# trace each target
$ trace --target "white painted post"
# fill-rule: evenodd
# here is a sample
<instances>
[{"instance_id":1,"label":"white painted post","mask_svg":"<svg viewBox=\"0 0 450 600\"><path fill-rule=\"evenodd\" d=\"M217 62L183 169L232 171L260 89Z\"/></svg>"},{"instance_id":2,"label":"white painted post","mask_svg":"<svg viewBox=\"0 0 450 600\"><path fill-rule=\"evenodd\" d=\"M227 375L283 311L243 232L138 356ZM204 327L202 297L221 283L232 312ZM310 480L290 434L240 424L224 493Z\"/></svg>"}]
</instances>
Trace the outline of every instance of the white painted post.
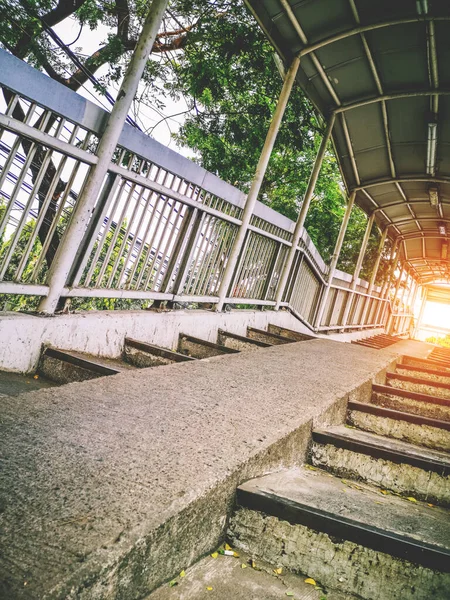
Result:
<instances>
[{"instance_id":1,"label":"white painted post","mask_svg":"<svg viewBox=\"0 0 450 600\"><path fill-rule=\"evenodd\" d=\"M388 273L383 284L380 296L381 300L386 300L390 289L392 277L393 277L399 261L400 255L398 248L398 237L394 242L391 253L391 260L390 258L391 265ZM376 323L383 319L387 309L387 302L380 302L377 311L374 321Z\"/></svg>"},{"instance_id":2,"label":"white painted post","mask_svg":"<svg viewBox=\"0 0 450 600\"><path fill-rule=\"evenodd\" d=\"M373 290L378 272L382 254L384 247L388 231L386 227L383 232L381 236L380 242L378 247L377 252L375 263L372 272L368 290L368 296L365 303L364 312L361 321L361 325L365 325L366 320L371 301L370 297L373 291ZM380 294L381 296L381 289Z\"/></svg>"},{"instance_id":3,"label":"white painted post","mask_svg":"<svg viewBox=\"0 0 450 600\"><path fill-rule=\"evenodd\" d=\"M347 228L350 216L354 203L356 193L354 190L350 195L344 217L340 229L331 261L328 275L327 284L323 292L316 316L315 323L315 328L319 330L328 298L330 289L336 268L342 246Z\"/></svg>"},{"instance_id":4,"label":"white painted post","mask_svg":"<svg viewBox=\"0 0 450 600\"><path fill-rule=\"evenodd\" d=\"M114 106L110 114L104 131L97 149L98 162L90 171L83 192L77 201L70 223L61 242L47 278L49 289L49 295L40 302L39 311L50 314L55 311L80 243L90 219L114 153L130 107L133 100L167 6L169 0L153 0L135 50L129 64Z\"/></svg>"},{"instance_id":5,"label":"white painted post","mask_svg":"<svg viewBox=\"0 0 450 600\"><path fill-rule=\"evenodd\" d=\"M305 220L315 188L329 140L331 135L335 120L335 114L333 113L329 120L320 145L302 205L297 220L292 239L292 245L289 250L278 284L276 296L276 303L275 310L278 310L283 297L289 276L295 257L297 249L303 230Z\"/></svg>"},{"instance_id":6,"label":"white painted post","mask_svg":"<svg viewBox=\"0 0 450 600\"><path fill-rule=\"evenodd\" d=\"M397 280L397 281L393 298L393 309L395 313L396 308L395 304L398 294L405 267L405 266L404 262L401 267L399 276ZM390 320L389 318L387 329L388 329L388 333L390 333L394 322L394 318L391 313ZM394 317L397 318L399 317Z\"/></svg>"},{"instance_id":7,"label":"white painted post","mask_svg":"<svg viewBox=\"0 0 450 600\"><path fill-rule=\"evenodd\" d=\"M345 328L348 318L355 290L362 266L370 235L375 217L375 213L373 213L368 220L366 228L354 272L350 288L350 292L347 297L347 300L342 321L342 327Z\"/></svg>"},{"instance_id":8,"label":"white painted post","mask_svg":"<svg viewBox=\"0 0 450 600\"><path fill-rule=\"evenodd\" d=\"M265 141L246 201L242 217L242 221L232 247L218 292L219 299L216 305L216 311L221 311L225 302L233 275L239 258L261 186L264 178L273 148L296 76L300 63L300 57L295 57L292 62L285 78L275 111Z\"/></svg>"}]
</instances>

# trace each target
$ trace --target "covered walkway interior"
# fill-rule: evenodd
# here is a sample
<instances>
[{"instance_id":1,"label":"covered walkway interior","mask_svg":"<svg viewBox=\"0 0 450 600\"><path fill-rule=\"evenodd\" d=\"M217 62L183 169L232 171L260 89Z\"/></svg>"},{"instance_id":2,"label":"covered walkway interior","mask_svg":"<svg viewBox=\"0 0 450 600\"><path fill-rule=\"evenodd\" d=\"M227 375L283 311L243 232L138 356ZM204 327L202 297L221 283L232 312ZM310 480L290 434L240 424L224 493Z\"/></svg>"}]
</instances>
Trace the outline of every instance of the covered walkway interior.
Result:
<instances>
[{"instance_id":1,"label":"covered walkway interior","mask_svg":"<svg viewBox=\"0 0 450 600\"><path fill-rule=\"evenodd\" d=\"M324 126L332 127L331 136L349 198L348 211L354 202L367 213L370 228L373 220L385 235L393 273L395 269L399 280L412 280L425 291L430 286L449 281L448 237L450 225L450 72L449 53L450 18L448 1L408 0L367 2L360 0L318 0L314 1L248 0L248 4L268 38L287 65L301 57L296 79L323 118ZM396 285L394 302L404 305L412 300L405 297L405 286Z\"/></svg>"}]
</instances>

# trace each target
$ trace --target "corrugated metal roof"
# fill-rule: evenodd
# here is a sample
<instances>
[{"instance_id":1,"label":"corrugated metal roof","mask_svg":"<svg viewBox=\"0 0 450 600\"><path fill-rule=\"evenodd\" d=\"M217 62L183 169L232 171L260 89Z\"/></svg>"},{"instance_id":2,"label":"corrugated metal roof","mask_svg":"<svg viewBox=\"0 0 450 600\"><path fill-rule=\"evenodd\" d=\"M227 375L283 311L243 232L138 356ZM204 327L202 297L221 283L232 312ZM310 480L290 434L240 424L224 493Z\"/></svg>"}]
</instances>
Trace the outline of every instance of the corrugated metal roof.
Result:
<instances>
[{"instance_id":1,"label":"corrugated metal roof","mask_svg":"<svg viewBox=\"0 0 450 600\"><path fill-rule=\"evenodd\" d=\"M246 0L270 40L287 65L297 53L302 57L297 81L318 111L327 119L333 111L337 113L333 139L348 192L356 190L356 203L369 215L375 211L377 223L381 229L388 227L388 237L400 239L401 257L421 283L450 278L450 267L445 247L450 223L450 0ZM437 123L436 166L434 176L427 171L429 123ZM429 187L437 188L439 203L434 207L430 201Z\"/></svg>"}]
</instances>

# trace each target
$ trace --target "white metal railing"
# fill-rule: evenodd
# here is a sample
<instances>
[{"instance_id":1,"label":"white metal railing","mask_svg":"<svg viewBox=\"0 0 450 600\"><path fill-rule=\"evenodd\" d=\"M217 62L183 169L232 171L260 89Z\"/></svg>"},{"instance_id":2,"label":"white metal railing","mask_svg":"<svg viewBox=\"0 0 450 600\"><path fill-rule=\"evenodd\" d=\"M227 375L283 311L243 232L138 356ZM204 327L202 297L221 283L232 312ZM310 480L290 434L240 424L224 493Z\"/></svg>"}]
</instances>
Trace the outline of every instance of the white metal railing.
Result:
<instances>
[{"instance_id":1,"label":"white metal railing","mask_svg":"<svg viewBox=\"0 0 450 600\"><path fill-rule=\"evenodd\" d=\"M117 149L63 292L63 297L93 297L214 302L241 219L245 198L241 191L126 124ZM95 152L107 115L105 111L5 52L0 50L0 131L0 293L47 296L47 272L62 237L70 224L71 215L90 169L98 161ZM328 268L304 230L291 270L282 302L311 328L328 329L371 327L385 323L386 311L377 309L388 301L378 298L378 290L369 296L364 291L365 282L352 292L333 281L321 325L315 327L315 312L327 281ZM258 202L256 206L227 298L229 304L274 306L277 286L292 238L294 222ZM346 325L341 320L346 301L353 302Z\"/></svg>"}]
</instances>

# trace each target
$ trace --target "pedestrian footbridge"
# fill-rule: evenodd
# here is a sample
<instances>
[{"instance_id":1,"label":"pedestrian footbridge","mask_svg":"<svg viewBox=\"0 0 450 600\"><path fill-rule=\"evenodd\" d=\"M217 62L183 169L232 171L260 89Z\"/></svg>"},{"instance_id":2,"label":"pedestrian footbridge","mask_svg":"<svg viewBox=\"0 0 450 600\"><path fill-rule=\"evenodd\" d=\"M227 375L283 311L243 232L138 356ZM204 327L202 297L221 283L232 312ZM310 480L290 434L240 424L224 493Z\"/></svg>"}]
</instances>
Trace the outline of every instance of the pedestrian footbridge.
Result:
<instances>
[{"instance_id":1,"label":"pedestrian footbridge","mask_svg":"<svg viewBox=\"0 0 450 600\"><path fill-rule=\"evenodd\" d=\"M314 0L246 0L247 5L285 66L284 85L248 196L125 123L126 105L135 92L119 94L112 115L0 49L0 480L0 598L34 600L191 600L292 596L298 599L445 600L450 590L450 356L447 350L412 339L420 328L426 301L450 303L448 244L450 220L450 7L445 0ZM292 86L300 85L323 123L323 137L296 223L258 202L258 194ZM347 197L347 207L330 264L326 264L303 227L328 144L334 145ZM353 274L336 269L353 206L367 213L367 225ZM359 278L372 228L379 227L381 239L370 281ZM153 0L140 47L150 46L166 2ZM125 82L129 87L138 65L146 63L135 53ZM79 310L99 301L114 311Z\"/></svg>"}]
</instances>

